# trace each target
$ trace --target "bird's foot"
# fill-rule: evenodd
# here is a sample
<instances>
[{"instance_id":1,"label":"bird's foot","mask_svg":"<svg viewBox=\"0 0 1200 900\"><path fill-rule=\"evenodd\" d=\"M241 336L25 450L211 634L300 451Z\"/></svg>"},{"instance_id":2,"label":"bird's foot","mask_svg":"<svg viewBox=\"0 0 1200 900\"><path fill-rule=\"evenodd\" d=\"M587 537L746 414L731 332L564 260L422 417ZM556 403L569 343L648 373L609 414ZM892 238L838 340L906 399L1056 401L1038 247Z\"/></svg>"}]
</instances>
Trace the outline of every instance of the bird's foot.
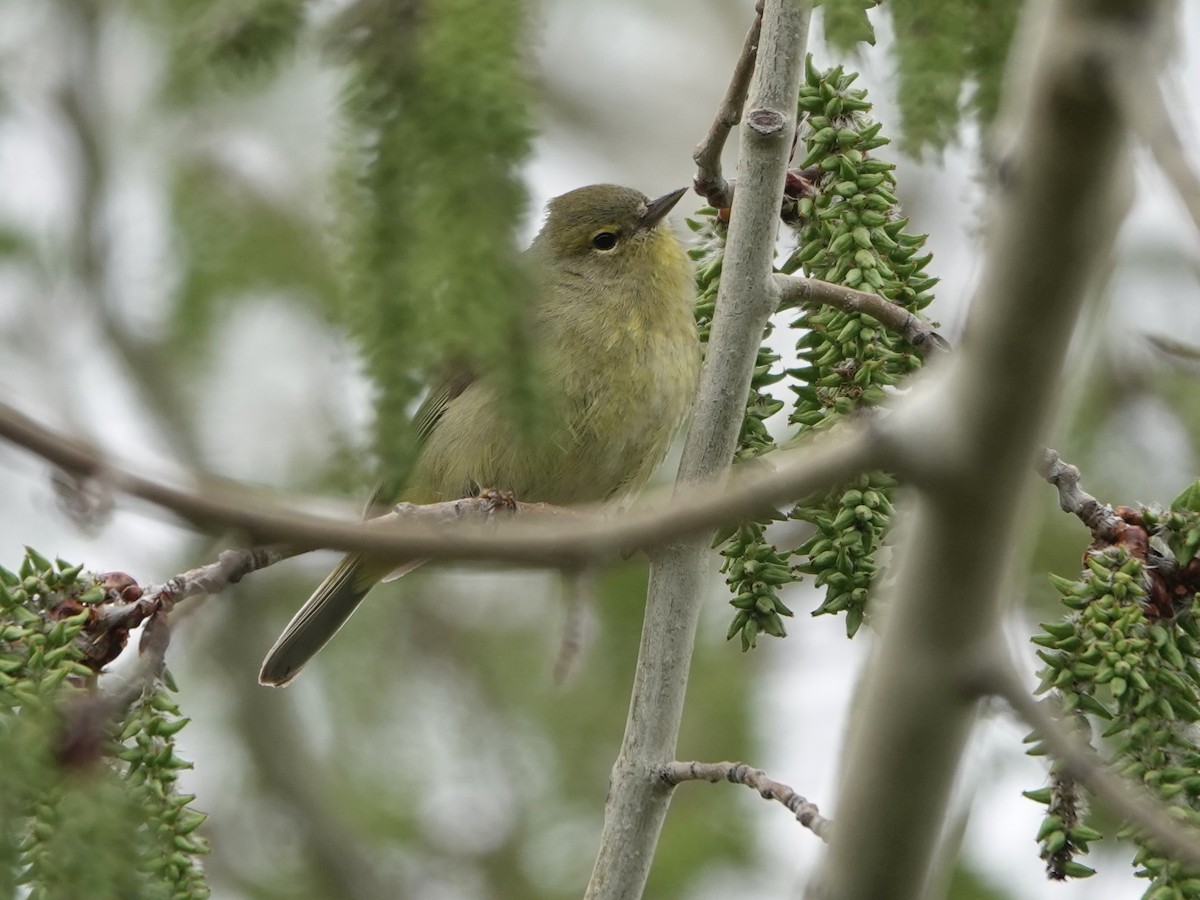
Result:
<instances>
[{"instance_id":1,"label":"bird's foot","mask_svg":"<svg viewBox=\"0 0 1200 900\"><path fill-rule=\"evenodd\" d=\"M478 492L478 497L483 503L484 513L489 518L497 513L501 513L510 515L515 514L518 508L518 503L512 491L490 488L483 488Z\"/></svg>"}]
</instances>

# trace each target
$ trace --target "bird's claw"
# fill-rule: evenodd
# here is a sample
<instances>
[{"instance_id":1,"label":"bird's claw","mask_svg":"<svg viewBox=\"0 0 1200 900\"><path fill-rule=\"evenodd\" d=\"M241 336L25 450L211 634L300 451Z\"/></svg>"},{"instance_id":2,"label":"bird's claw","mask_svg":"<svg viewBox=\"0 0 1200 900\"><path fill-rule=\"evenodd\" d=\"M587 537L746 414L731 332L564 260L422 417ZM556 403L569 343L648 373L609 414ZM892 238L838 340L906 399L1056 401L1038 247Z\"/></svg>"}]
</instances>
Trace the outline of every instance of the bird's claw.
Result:
<instances>
[{"instance_id":1,"label":"bird's claw","mask_svg":"<svg viewBox=\"0 0 1200 900\"><path fill-rule=\"evenodd\" d=\"M482 502L485 515L489 517L497 513L515 514L518 507L517 501L512 491L490 488L484 488L479 491L478 497Z\"/></svg>"}]
</instances>

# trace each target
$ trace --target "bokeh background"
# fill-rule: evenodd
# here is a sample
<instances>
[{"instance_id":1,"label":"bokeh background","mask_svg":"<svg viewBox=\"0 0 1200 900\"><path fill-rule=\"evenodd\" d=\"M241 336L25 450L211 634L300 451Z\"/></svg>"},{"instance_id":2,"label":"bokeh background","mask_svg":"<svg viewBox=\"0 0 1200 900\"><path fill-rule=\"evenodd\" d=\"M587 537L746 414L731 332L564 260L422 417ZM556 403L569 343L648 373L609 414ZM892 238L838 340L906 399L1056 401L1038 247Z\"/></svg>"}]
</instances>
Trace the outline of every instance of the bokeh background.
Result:
<instances>
[{"instance_id":1,"label":"bokeh background","mask_svg":"<svg viewBox=\"0 0 1200 900\"><path fill-rule=\"evenodd\" d=\"M202 30L189 42L169 21L180 12L134 2L7 0L0 8L0 396L47 424L94 443L125 464L170 479L205 470L329 511L353 511L366 490L361 462L372 422L372 391L358 348L332 312L343 283L337 187L347 134L339 112L346 74L320 50L320 31L345 4L310 2L297 42L276 64L206 71ZM608 775L624 726L647 572L641 557L605 570L597 606L585 615L584 650L563 684L551 677L569 613L556 574L433 567L377 591L333 644L287 692L256 686L260 657L336 556L310 553L179 612L169 656L191 724L179 738L214 852L206 863L217 898L559 898L578 896L593 863ZM658 195L690 181L692 148L709 127L752 13L752 1L558 0L535 7L529 29L537 134L525 174L530 202L516 213L532 238L545 199L581 184L612 180ZM1200 238L1145 150L1134 151L1127 173L1134 201L1092 319L1083 324L1062 389L1065 411L1049 441L1085 471L1085 487L1109 502L1166 502L1197 475L1198 362L1163 350L1156 336L1200 347ZM730 615L715 562L679 749L681 759L744 759L794 787L833 817L839 746L859 666L872 646L869 628L848 643L841 620L807 617L820 600L804 586L792 587L790 636L745 655L723 639ZM1102 842L1089 860L1101 873L1080 885L1047 884L1033 842L1042 809L1019 795L1043 784L1042 762L1022 756L1022 730L996 709L985 713L964 769L953 832L962 842L950 893L954 898L1123 898L1140 894L1124 848ZM820 856L816 838L744 788L688 784L677 790L646 896L695 900L792 897ZM109 514L81 518L62 509L45 463L0 444L0 564L15 565L24 546L154 583L213 557L233 537L196 534L161 511L117 497ZM927 232L941 286L931 313L957 342L978 270L986 205L985 131L967 120L947 146L915 157L884 150L899 165L898 194L917 231ZM1055 614L1046 571L1074 574L1087 536L1045 490L1026 525L1027 574L1014 579L1011 624L1014 645L1034 669L1031 624ZM888 12L873 10L878 42L847 60L824 47L819 12L810 44L818 62L858 68L887 133L897 134L896 61ZM1200 6L1185 4L1170 70L1178 126L1194 148L1200 94ZM782 326L773 338L784 355L792 340ZM212 23L237 5L210 3Z\"/></svg>"}]
</instances>

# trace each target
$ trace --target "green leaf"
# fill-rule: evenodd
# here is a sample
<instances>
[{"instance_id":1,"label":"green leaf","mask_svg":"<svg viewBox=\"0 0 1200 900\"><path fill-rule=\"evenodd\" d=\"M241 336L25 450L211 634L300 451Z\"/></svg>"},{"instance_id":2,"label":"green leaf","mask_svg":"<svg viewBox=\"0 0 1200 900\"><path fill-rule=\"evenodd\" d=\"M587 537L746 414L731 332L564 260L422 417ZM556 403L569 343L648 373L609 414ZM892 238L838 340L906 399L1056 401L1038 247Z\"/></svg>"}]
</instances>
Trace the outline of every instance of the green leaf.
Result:
<instances>
[{"instance_id":1,"label":"green leaf","mask_svg":"<svg viewBox=\"0 0 1200 900\"><path fill-rule=\"evenodd\" d=\"M1173 510L1200 513L1200 479L1192 483L1175 497L1172 501L1170 508Z\"/></svg>"},{"instance_id":2,"label":"green leaf","mask_svg":"<svg viewBox=\"0 0 1200 900\"><path fill-rule=\"evenodd\" d=\"M877 4L874 0L825 0L822 4L826 39L832 48L843 52L852 50L858 42L874 45L875 41L874 29L867 15L867 10Z\"/></svg>"}]
</instances>

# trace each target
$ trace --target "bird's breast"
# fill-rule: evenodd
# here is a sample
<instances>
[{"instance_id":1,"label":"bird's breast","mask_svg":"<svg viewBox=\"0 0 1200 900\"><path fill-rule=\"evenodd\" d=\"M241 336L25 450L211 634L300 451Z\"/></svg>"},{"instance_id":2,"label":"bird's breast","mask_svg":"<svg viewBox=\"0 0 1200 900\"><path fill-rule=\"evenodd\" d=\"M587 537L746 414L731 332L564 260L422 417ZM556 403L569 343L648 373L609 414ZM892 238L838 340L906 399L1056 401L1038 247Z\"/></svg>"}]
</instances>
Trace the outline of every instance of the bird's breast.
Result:
<instances>
[{"instance_id":1,"label":"bird's breast","mask_svg":"<svg viewBox=\"0 0 1200 900\"><path fill-rule=\"evenodd\" d=\"M578 464L590 472L595 500L638 489L660 463L691 404L699 369L699 346L690 302L660 298L596 327L587 341L569 343L568 355L557 366L566 409L565 449L567 457L579 456Z\"/></svg>"}]
</instances>

